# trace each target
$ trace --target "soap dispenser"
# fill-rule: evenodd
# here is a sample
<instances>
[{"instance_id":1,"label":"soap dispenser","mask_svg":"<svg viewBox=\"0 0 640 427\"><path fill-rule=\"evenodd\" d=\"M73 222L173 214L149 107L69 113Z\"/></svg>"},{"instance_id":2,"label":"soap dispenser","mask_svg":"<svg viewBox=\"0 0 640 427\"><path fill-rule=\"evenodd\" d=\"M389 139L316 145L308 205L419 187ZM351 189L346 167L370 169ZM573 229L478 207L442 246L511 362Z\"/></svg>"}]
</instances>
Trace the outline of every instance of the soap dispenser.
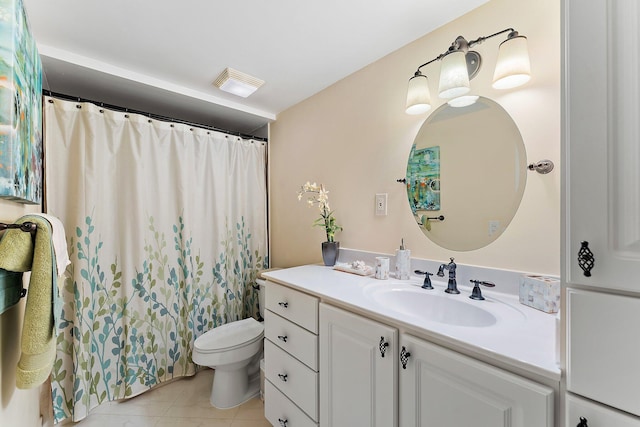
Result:
<instances>
[{"instance_id":1,"label":"soap dispenser","mask_svg":"<svg viewBox=\"0 0 640 427\"><path fill-rule=\"evenodd\" d=\"M411 254L410 250L404 248L404 241L402 238L400 248L396 252L395 266L396 278L402 280L408 280L410 277L410 260Z\"/></svg>"}]
</instances>

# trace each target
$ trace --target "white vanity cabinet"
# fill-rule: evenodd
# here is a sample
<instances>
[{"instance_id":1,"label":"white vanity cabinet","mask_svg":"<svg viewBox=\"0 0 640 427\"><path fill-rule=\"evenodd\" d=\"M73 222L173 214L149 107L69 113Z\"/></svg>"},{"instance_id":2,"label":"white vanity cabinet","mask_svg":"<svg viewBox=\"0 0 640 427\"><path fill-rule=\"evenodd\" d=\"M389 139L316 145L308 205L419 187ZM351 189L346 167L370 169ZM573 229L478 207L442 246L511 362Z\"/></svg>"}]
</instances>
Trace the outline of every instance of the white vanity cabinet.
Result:
<instances>
[{"instance_id":1,"label":"white vanity cabinet","mask_svg":"<svg viewBox=\"0 0 640 427\"><path fill-rule=\"evenodd\" d=\"M318 388L318 298L268 281L265 298L265 417L273 426L294 427L306 427L317 426L319 418Z\"/></svg>"},{"instance_id":2,"label":"white vanity cabinet","mask_svg":"<svg viewBox=\"0 0 640 427\"><path fill-rule=\"evenodd\" d=\"M457 426L499 427L553 427L554 423L553 403L554 399L553 389L547 387L410 335L402 334L400 338L400 349L401 353L399 381L400 427Z\"/></svg>"},{"instance_id":3,"label":"white vanity cabinet","mask_svg":"<svg viewBox=\"0 0 640 427\"><path fill-rule=\"evenodd\" d=\"M320 304L320 426L327 427L362 426L381 427L390 427L397 426L397 364L398 358L397 329L352 313L324 304Z\"/></svg>"},{"instance_id":4,"label":"white vanity cabinet","mask_svg":"<svg viewBox=\"0 0 640 427\"><path fill-rule=\"evenodd\" d=\"M416 427L439 426L519 427L554 427L554 393L553 389L405 333L399 333L398 329L353 313L320 303L320 425L328 427L353 426L385 426Z\"/></svg>"},{"instance_id":5,"label":"white vanity cabinet","mask_svg":"<svg viewBox=\"0 0 640 427\"><path fill-rule=\"evenodd\" d=\"M554 404L556 395L553 386L539 383L478 360L429 341L430 334L407 328L405 323L360 308L358 304L343 304L314 290L306 293L269 281L266 290L265 339L265 416L274 426L371 427L454 427L470 425L484 427L554 427ZM322 279L303 277L283 283L301 283L295 288L306 290L305 283L314 279L320 287Z\"/></svg>"}]
</instances>

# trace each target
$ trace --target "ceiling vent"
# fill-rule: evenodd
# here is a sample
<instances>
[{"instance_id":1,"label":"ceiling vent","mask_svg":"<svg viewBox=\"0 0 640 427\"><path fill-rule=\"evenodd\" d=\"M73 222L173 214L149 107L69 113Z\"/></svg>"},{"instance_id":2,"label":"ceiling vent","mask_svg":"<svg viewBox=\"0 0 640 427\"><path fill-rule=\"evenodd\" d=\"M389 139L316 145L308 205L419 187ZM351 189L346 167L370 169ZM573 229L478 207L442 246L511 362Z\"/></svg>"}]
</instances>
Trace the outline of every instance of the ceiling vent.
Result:
<instances>
[{"instance_id":1,"label":"ceiling vent","mask_svg":"<svg viewBox=\"0 0 640 427\"><path fill-rule=\"evenodd\" d=\"M222 90L244 98L249 96L265 83L264 81L244 73L231 68L226 68L218 77L214 82L214 85Z\"/></svg>"}]
</instances>

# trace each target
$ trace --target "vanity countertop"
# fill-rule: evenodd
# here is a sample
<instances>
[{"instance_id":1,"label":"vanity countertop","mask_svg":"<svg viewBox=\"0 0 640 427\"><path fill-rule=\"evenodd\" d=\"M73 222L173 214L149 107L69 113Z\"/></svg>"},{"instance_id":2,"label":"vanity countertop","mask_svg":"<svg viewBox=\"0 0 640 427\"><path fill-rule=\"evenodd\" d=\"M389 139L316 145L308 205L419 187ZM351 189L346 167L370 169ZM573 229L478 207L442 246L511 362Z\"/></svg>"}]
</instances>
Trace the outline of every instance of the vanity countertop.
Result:
<instances>
[{"instance_id":1,"label":"vanity countertop","mask_svg":"<svg viewBox=\"0 0 640 427\"><path fill-rule=\"evenodd\" d=\"M306 265L286 269L269 271L262 274L269 280L318 296L323 300L352 308L385 319L410 331L417 331L422 335L474 354L478 354L495 361L556 381L561 379L561 371L556 362L556 316L520 304L517 296L481 289L486 301L474 301L468 298L472 288L459 285L460 295L445 294L446 282L433 280L434 290L421 290L422 278L413 275L409 280L377 280L370 276L360 276L338 271L332 268L318 265ZM454 299L492 312L498 320L494 325L482 327L458 326L426 320L427 315L420 318L406 314L385 304L382 298L372 298L370 292L374 287L378 289L386 286L390 288L433 293L439 297ZM505 321L500 308L507 306L511 312L517 312L516 320Z\"/></svg>"}]
</instances>

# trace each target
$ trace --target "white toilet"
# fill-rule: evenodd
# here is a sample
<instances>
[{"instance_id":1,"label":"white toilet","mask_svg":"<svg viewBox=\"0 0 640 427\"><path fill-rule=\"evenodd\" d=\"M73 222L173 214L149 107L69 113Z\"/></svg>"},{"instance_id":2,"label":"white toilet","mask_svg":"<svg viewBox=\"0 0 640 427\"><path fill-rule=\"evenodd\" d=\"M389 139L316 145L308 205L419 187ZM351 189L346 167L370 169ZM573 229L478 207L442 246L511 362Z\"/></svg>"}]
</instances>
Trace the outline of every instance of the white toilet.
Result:
<instances>
[{"instance_id":1,"label":"white toilet","mask_svg":"<svg viewBox=\"0 0 640 427\"><path fill-rule=\"evenodd\" d=\"M259 361L262 356L264 329L263 324L252 318L235 321L210 330L195 340L192 358L195 363L202 366L207 366L215 369L210 402L214 407L221 409L233 408L259 395L260 391ZM264 296L264 281L260 281L259 298L260 315L263 317Z\"/></svg>"}]
</instances>

